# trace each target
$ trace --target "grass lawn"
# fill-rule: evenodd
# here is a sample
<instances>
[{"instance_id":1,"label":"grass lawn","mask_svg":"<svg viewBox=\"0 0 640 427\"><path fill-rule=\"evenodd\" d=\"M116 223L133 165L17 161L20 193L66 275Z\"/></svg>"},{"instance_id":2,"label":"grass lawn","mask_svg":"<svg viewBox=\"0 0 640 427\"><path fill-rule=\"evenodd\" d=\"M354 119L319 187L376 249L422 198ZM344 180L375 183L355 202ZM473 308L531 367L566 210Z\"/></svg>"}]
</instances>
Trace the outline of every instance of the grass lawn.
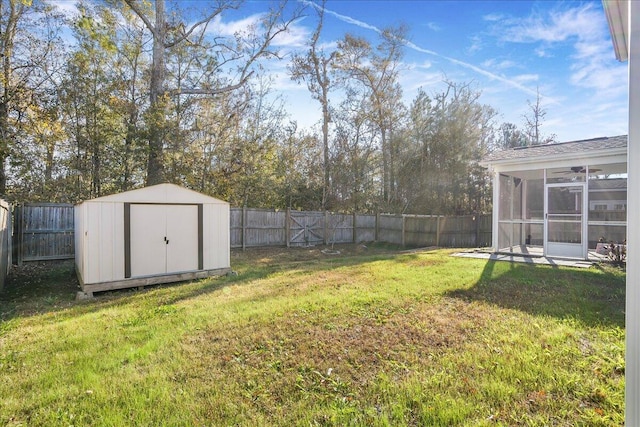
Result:
<instances>
[{"instance_id":1,"label":"grass lawn","mask_svg":"<svg viewBox=\"0 0 640 427\"><path fill-rule=\"evenodd\" d=\"M0 425L59 426L192 426L201 425L294 426L344 426L623 425L624 401L624 272L606 266L580 270L451 257L448 250L400 253L387 246L347 246L340 255L325 255L317 249L250 250L232 253L232 267L239 275L183 284L103 294L90 301L74 302L76 286L72 264L30 265L14 273L0 299Z\"/></svg>"}]
</instances>

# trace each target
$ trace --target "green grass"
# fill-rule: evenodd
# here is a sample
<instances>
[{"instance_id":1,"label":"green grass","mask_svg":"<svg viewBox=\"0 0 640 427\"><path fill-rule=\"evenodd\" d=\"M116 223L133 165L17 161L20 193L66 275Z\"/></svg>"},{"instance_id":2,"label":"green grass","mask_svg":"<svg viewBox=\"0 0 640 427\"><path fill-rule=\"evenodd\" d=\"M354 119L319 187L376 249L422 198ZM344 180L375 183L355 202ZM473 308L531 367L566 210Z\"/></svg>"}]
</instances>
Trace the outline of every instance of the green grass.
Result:
<instances>
[{"instance_id":1,"label":"green grass","mask_svg":"<svg viewBox=\"0 0 640 427\"><path fill-rule=\"evenodd\" d=\"M610 267L596 267L586 270L517 264L451 257L449 251L398 253L387 247L346 247L337 257L306 249L251 250L232 254L232 266L239 275L189 283L105 294L86 302L75 302L73 271L69 263L32 267L14 274L0 300L0 425L48 426L53 425L158 425L343 426L622 425L624 408L624 273Z\"/></svg>"}]
</instances>

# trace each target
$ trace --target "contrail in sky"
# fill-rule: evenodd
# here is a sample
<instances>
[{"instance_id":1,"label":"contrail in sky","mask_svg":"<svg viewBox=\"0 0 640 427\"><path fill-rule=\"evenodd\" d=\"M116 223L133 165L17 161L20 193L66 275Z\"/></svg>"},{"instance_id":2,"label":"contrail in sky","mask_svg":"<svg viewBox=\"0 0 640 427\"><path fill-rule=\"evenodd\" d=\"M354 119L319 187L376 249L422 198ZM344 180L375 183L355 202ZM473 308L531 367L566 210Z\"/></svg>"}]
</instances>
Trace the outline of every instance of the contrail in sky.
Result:
<instances>
[{"instance_id":1,"label":"contrail in sky","mask_svg":"<svg viewBox=\"0 0 640 427\"><path fill-rule=\"evenodd\" d=\"M514 88L534 96L538 96L537 92L517 82L478 67L472 64L450 57L443 55L431 50L423 48L405 39L403 41L406 46L416 51L441 58L459 66L469 69L490 79L500 81ZM382 35L382 30L372 25L345 15L340 14L331 10L324 8L310 0L297 0L301 3L315 8L333 16L344 22L366 29L371 30ZM546 99L555 104L558 103L554 100L547 97Z\"/></svg>"}]
</instances>

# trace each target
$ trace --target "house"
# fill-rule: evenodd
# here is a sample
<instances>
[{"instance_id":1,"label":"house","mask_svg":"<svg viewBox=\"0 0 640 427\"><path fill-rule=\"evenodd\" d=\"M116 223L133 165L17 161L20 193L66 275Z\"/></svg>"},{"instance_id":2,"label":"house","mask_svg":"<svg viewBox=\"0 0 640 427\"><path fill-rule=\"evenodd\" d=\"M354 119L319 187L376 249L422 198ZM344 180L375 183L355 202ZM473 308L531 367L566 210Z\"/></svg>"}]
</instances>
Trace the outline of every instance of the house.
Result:
<instances>
[{"instance_id":1,"label":"house","mask_svg":"<svg viewBox=\"0 0 640 427\"><path fill-rule=\"evenodd\" d=\"M95 292L195 279L227 273L230 269L229 206L226 202L171 184L161 184L86 201L76 206L74 211L75 227L75 260L77 274L83 291L88 294Z\"/></svg>"},{"instance_id":2,"label":"house","mask_svg":"<svg viewBox=\"0 0 640 427\"><path fill-rule=\"evenodd\" d=\"M588 259L590 250L594 250L599 239L621 243L626 239L626 213L627 135L618 136L514 148L492 153L482 160L481 165L489 169L493 179L493 249L499 252L532 254L553 257L564 257Z\"/></svg>"},{"instance_id":3,"label":"house","mask_svg":"<svg viewBox=\"0 0 640 427\"><path fill-rule=\"evenodd\" d=\"M640 211L640 15L640 2L625 0L602 0L611 33L615 55L619 61L628 61L629 120L628 139L628 187L627 212L636 213ZM626 328L625 403L625 426L640 426L640 312L637 308L640 304L640 251L636 248L640 247L640 222L631 217L627 227L627 242L629 249L627 253L626 298Z\"/></svg>"}]
</instances>

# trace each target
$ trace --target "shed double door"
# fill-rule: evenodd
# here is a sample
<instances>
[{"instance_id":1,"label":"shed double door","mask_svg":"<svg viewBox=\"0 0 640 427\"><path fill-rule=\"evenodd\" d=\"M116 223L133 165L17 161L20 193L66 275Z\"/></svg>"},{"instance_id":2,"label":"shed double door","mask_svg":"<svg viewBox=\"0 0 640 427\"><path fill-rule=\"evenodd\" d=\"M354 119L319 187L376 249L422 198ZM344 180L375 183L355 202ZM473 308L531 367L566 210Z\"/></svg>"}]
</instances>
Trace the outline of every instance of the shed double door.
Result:
<instances>
[{"instance_id":1,"label":"shed double door","mask_svg":"<svg viewBox=\"0 0 640 427\"><path fill-rule=\"evenodd\" d=\"M145 276L199 270L199 217L197 205L168 205L146 204L130 204L130 271L131 277Z\"/></svg>"}]
</instances>

